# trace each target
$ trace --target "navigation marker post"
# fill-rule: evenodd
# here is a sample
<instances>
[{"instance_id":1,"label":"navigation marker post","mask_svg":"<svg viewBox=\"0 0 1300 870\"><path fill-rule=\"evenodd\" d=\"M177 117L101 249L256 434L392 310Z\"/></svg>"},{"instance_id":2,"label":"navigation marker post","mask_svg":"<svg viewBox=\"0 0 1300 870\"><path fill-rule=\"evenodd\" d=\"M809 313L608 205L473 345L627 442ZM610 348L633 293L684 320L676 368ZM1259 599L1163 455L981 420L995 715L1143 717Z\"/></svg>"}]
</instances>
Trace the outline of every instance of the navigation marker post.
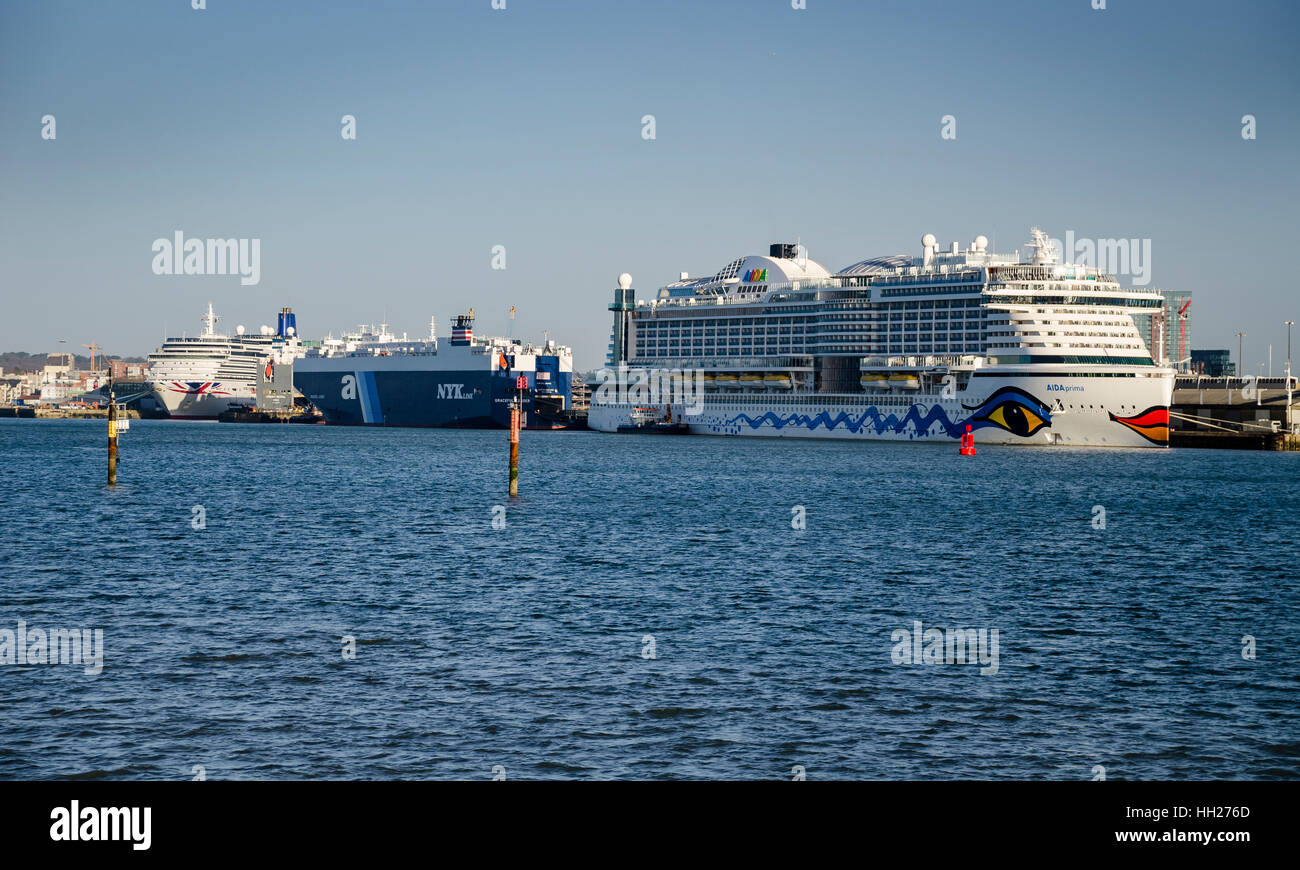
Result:
<instances>
[{"instance_id":1,"label":"navigation marker post","mask_svg":"<svg viewBox=\"0 0 1300 870\"><path fill-rule=\"evenodd\" d=\"M107 389L108 401L108 469L107 482L109 486L116 486L118 453L117 434L116 403L113 395L112 382L112 372L110 363Z\"/></svg>"},{"instance_id":2,"label":"navigation marker post","mask_svg":"<svg viewBox=\"0 0 1300 870\"><path fill-rule=\"evenodd\" d=\"M523 392L527 384L527 377L521 374L516 377L516 395L510 405L510 439L509 462L509 495L516 498L518 494L518 456L521 409Z\"/></svg>"}]
</instances>

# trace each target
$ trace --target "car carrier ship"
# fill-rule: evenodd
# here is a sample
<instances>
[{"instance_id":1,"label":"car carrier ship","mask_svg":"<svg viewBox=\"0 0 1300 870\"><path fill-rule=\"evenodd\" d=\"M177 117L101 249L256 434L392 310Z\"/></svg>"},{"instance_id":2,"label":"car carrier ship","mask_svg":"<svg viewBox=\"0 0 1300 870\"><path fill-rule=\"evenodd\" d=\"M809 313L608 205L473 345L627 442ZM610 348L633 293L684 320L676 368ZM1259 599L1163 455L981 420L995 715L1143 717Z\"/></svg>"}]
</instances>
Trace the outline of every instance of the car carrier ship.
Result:
<instances>
[{"instance_id":1,"label":"car carrier ship","mask_svg":"<svg viewBox=\"0 0 1300 870\"><path fill-rule=\"evenodd\" d=\"M599 373L589 412L589 427L606 432L635 431L639 421L677 421L696 434L836 438L953 443L969 430L980 443L1138 447L1167 446L1174 370L1154 362L1131 318L1161 308L1159 292L1122 288L1116 278L1093 267L1061 263L1048 236L1035 228L1022 255L995 255L981 234L963 251L956 242L942 252L933 234L923 235L921 257L899 255L864 260L831 274L796 244L772 244L768 256L740 257L713 276L665 285L654 299L637 301L626 273L614 293L610 367Z\"/></svg>"},{"instance_id":2,"label":"car carrier ship","mask_svg":"<svg viewBox=\"0 0 1300 870\"><path fill-rule=\"evenodd\" d=\"M479 428L508 427L510 402L521 396L525 429L567 428L572 410L572 350L549 340L539 347L517 339L477 337L473 333L474 309L455 317L450 338L443 343L436 336L436 322L431 318L428 338L417 340L400 339L382 329L359 340L325 341L294 364L294 386L321 411L327 424L344 425Z\"/></svg>"}]
</instances>

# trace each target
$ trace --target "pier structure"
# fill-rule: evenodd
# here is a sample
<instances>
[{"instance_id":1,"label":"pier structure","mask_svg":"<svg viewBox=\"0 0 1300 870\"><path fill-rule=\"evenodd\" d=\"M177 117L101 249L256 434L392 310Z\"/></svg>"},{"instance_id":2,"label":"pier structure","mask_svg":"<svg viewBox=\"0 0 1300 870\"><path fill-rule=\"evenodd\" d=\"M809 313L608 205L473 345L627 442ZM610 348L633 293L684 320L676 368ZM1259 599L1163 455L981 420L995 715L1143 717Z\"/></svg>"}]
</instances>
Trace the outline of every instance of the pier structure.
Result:
<instances>
[{"instance_id":1,"label":"pier structure","mask_svg":"<svg viewBox=\"0 0 1300 870\"><path fill-rule=\"evenodd\" d=\"M1296 377L1261 378L1185 376L1176 379L1170 414L1170 444L1175 447L1213 447L1249 449L1300 450L1300 415L1295 408L1300 395Z\"/></svg>"}]
</instances>

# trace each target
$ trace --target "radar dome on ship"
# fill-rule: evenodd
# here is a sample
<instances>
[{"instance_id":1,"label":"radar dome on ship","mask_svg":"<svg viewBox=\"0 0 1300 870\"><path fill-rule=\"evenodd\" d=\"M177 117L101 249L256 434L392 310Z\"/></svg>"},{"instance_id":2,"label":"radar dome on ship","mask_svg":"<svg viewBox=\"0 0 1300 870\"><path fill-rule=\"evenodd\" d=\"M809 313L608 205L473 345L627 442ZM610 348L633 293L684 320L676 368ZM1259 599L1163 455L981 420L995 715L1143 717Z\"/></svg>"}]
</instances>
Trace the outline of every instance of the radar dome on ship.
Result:
<instances>
[{"instance_id":1,"label":"radar dome on ship","mask_svg":"<svg viewBox=\"0 0 1300 870\"><path fill-rule=\"evenodd\" d=\"M236 326L236 334L242 336L245 331L245 326L241 324Z\"/></svg>"},{"instance_id":2,"label":"radar dome on ship","mask_svg":"<svg viewBox=\"0 0 1300 870\"><path fill-rule=\"evenodd\" d=\"M630 288L632 284L632 276L628 273L624 272L619 275L618 280L618 284L619 288L625 290Z\"/></svg>"},{"instance_id":3,"label":"radar dome on ship","mask_svg":"<svg viewBox=\"0 0 1300 870\"><path fill-rule=\"evenodd\" d=\"M931 233L925 233L921 240L923 247L931 247L937 245L937 237Z\"/></svg>"}]
</instances>

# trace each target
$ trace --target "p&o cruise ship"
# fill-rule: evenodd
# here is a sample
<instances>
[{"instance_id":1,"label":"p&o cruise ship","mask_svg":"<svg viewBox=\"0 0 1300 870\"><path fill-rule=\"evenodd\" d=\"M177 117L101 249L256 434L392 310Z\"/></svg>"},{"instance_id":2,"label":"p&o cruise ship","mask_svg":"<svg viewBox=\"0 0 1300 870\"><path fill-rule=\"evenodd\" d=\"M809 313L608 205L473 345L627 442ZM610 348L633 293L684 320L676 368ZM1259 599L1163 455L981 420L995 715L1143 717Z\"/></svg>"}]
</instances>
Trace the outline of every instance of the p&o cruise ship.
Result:
<instances>
[{"instance_id":1,"label":"p&o cruise ship","mask_svg":"<svg viewBox=\"0 0 1300 870\"><path fill-rule=\"evenodd\" d=\"M210 302L202 319L203 329L200 335L167 338L159 349L148 356L155 399L165 407L173 419L215 419L224 411L255 405L259 375L270 381L275 366L289 365L303 352L296 331L296 318L290 308L281 309L276 330L266 325L256 334L245 334L244 326L238 326L234 336L217 333L216 326L218 319Z\"/></svg>"},{"instance_id":2,"label":"p&o cruise ship","mask_svg":"<svg viewBox=\"0 0 1300 870\"><path fill-rule=\"evenodd\" d=\"M941 250L933 234L923 236L921 257L902 255L863 260L831 274L796 244L772 244L768 256L742 256L711 277L679 280L660 289L655 299L638 301L625 273L614 293L610 363L592 397L588 425L608 433L669 424L697 434L839 438L951 443L969 430L980 443L1131 447L1167 446L1174 370L1155 362L1131 319L1134 313L1148 313L1164 304L1159 292L1122 288L1116 278L1093 267L1061 263L1047 235L1036 228L1022 255L996 255L981 234L965 249Z\"/></svg>"}]
</instances>

